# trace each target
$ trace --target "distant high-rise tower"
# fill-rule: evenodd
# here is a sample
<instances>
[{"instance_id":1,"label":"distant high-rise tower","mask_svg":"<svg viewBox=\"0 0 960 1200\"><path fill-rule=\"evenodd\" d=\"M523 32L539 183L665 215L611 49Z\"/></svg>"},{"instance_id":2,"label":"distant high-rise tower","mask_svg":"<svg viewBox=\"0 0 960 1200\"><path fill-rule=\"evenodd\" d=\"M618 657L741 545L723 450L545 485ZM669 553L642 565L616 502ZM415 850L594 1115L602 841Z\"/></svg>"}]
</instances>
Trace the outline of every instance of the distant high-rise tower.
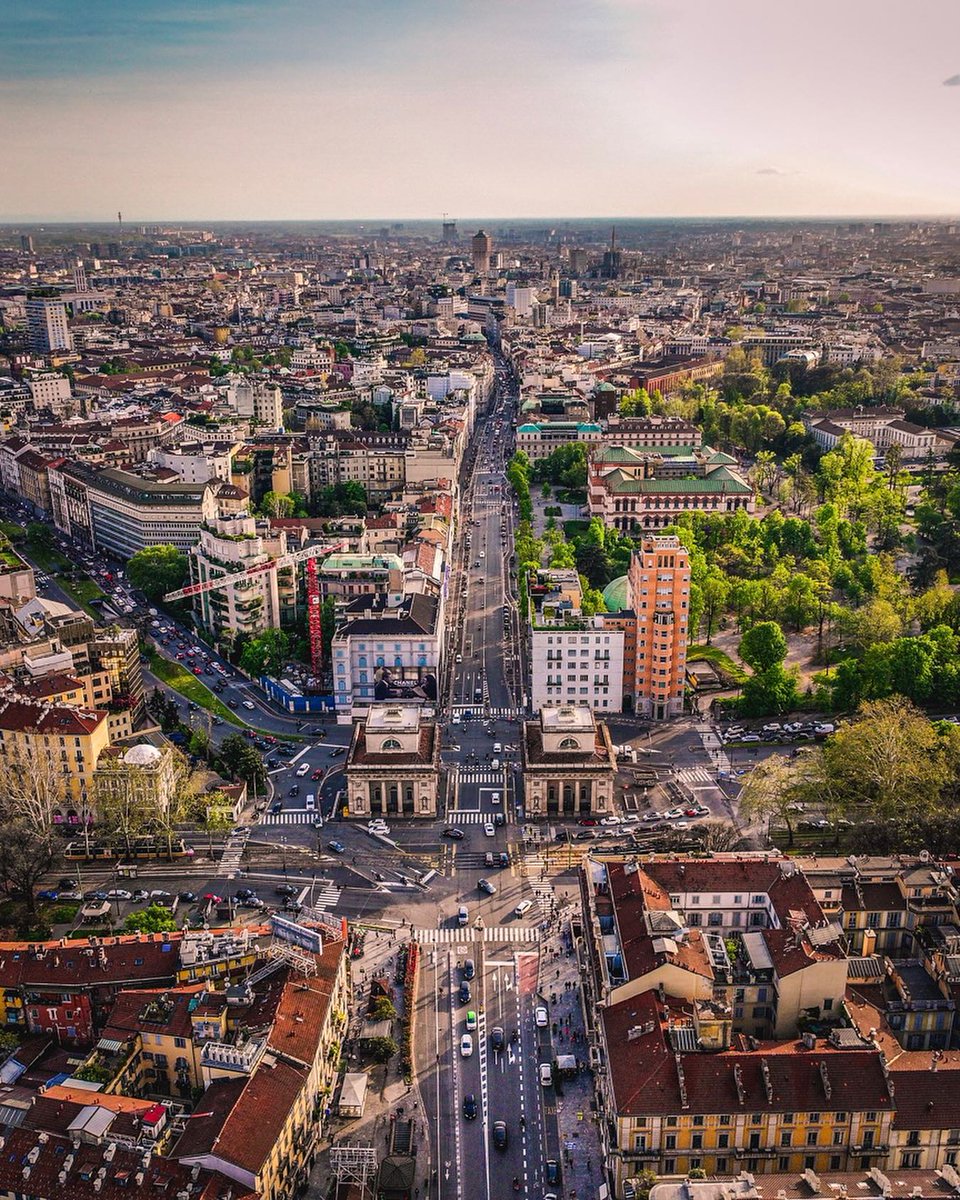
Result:
<instances>
[{"instance_id":1,"label":"distant high-rise tower","mask_svg":"<svg viewBox=\"0 0 960 1200\"><path fill-rule=\"evenodd\" d=\"M451 220L444 214L442 229L442 244L447 245L454 245L459 241L456 220Z\"/></svg>"},{"instance_id":2,"label":"distant high-rise tower","mask_svg":"<svg viewBox=\"0 0 960 1200\"><path fill-rule=\"evenodd\" d=\"M21 235L20 242L22 251L28 253L34 253L34 244L32 236L28 235Z\"/></svg>"},{"instance_id":3,"label":"distant high-rise tower","mask_svg":"<svg viewBox=\"0 0 960 1200\"><path fill-rule=\"evenodd\" d=\"M83 260L78 258L75 263L73 271L75 292L87 292L87 282Z\"/></svg>"},{"instance_id":4,"label":"distant high-rise tower","mask_svg":"<svg viewBox=\"0 0 960 1200\"><path fill-rule=\"evenodd\" d=\"M44 354L59 351L69 351L72 347L64 302L59 297L39 296L28 296L26 304L27 331L30 348L37 353Z\"/></svg>"},{"instance_id":5,"label":"distant high-rise tower","mask_svg":"<svg viewBox=\"0 0 960 1200\"><path fill-rule=\"evenodd\" d=\"M473 237L471 241L471 253L472 261L475 272L485 274L489 268L492 249L492 239L482 228Z\"/></svg>"},{"instance_id":6,"label":"distant high-rise tower","mask_svg":"<svg viewBox=\"0 0 960 1200\"><path fill-rule=\"evenodd\" d=\"M622 264L622 254L616 247L616 232L614 227L611 232L611 240L610 249L604 253L601 271L602 277L608 279L617 279L620 275Z\"/></svg>"}]
</instances>

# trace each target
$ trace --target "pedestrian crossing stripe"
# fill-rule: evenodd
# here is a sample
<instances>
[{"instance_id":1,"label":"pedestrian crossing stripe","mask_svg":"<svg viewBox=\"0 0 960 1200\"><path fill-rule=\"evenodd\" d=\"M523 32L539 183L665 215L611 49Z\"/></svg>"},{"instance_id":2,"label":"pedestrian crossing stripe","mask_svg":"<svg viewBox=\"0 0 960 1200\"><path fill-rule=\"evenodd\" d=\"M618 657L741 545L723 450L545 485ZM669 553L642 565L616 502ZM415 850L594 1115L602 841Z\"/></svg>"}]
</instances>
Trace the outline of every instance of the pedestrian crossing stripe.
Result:
<instances>
[{"instance_id":1,"label":"pedestrian crossing stripe","mask_svg":"<svg viewBox=\"0 0 960 1200\"><path fill-rule=\"evenodd\" d=\"M338 903L342 890L334 884L330 883L324 886L318 885L313 892L313 898L311 902L309 887L301 900L309 909L321 910L333 907Z\"/></svg>"},{"instance_id":2,"label":"pedestrian crossing stripe","mask_svg":"<svg viewBox=\"0 0 960 1200\"><path fill-rule=\"evenodd\" d=\"M414 928L412 932L413 940L422 944L461 944L466 948L478 939L493 943L528 943L540 940L540 931L534 927L512 926L489 927L467 933L462 928Z\"/></svg>"},{"instance_id":3,"label":"pedestrian crossing stripe","mask_svg":"<svg viewBox=\"0 0 960 1200\"><path fill-rule=\"evenodd\" d=\"M682 768L678 773L678 780L683 783L705 783L716 784L716 777L714 772L708 768L704 767Z\"/></svg>"},{"instance_id":4,"label":"pedestrian crossing stripe","mask_svg":"<svg viewBox=\"0 0 960 1200\"><path fill-rule=\"evenodd\" d=\"M452 810L447 812L447 819L448 823L457 825L464 824L480 824L493 823L494 817L494 813L484 812L477 810Z\"/></svg>"},{"instance_id":5,"label":"pedestrian crossing stripe","mask_svg":"<svg viewBox=\"0 0 960 1200\"><path fill-rule=\"evenodd\" d=\"M457 776L460 783L468 783L492 785L502 785L504 780L504 771L486 770L488 771L468 768L457 768Z\"/></svg>"},{"instance_id":6,"label":"pedestrian crossing stripe","mask_svg":"<svg viewBox=\"0 0 960 1200\"><path fill-rule=\"evenodd\" d=\"M260 824L265 826L303 824L313 824L319 819L317 811L293 810L274 814L264 814Z\"/></svg>"},{"instance_id":7,"label":"pedestrian crossing stripe","mask_svg":"<svg viewBox=\"0 0 960 1200\"><path fill-rule=\"evenodd\" d=\"M452 705L452 712L461 715L466 712L472 712L476 720L497 719L518 719L526 714L526 710L518 707L489 707L484 703L476 702L473 704L467 703Z\"/></svg>"}]
</instances>

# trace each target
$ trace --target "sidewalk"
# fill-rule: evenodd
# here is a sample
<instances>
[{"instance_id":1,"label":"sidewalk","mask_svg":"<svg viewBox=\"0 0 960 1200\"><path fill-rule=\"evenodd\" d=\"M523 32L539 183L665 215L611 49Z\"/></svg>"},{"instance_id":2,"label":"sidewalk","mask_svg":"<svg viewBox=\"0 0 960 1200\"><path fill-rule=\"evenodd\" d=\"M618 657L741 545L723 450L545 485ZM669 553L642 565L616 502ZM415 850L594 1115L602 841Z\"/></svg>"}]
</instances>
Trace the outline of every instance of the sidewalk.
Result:
<instances>
[{"instance_id":1,"label":"sidewalk","mask_svg":"<svg viewBox=\"0 0 960 1200\"><path fill-rule=\"evenodd\" d=\"M554 1189L558 1195L575 1200L596 1200L603 1175L599 1136L594 1110L594 1073L589 1067L589 1050L586 1043L580 991L578 963L574 952L567 905L563 907L558 924L552 927L542 946L540 989L549 1001L551 1025L557 1027L553 1042L554 1055L570 1054L577 1058L580 1069L575 1079L563 1081L557 1088L557 1116L562 1152L562 1185Z\"/></svg>"}]
</instances>

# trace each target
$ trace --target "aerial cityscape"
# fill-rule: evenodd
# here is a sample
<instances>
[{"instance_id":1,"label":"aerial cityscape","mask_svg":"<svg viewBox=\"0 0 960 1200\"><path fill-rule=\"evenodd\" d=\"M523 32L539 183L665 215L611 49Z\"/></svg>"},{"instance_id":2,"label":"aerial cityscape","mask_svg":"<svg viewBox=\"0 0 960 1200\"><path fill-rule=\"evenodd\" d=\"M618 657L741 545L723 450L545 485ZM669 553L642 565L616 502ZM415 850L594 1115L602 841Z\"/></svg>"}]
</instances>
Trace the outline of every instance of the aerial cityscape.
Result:
<instances>
[{"instance_id":1,"label":"aerial cityscape","mask_svg":"<svg viewBox=\"0 0 960 1200\"><path fill-rule=\"evenodd\" d=\"M808 5L809 32L777 5L648 0L468 5L410 2L88 5L49 1L9 14L0 48L9 121L0 208L0 1196L16 1200L507 1200L942 1200L960 1193L960 163L956 154L960 11L948 3Z\"/></svg>"}]
</instances>

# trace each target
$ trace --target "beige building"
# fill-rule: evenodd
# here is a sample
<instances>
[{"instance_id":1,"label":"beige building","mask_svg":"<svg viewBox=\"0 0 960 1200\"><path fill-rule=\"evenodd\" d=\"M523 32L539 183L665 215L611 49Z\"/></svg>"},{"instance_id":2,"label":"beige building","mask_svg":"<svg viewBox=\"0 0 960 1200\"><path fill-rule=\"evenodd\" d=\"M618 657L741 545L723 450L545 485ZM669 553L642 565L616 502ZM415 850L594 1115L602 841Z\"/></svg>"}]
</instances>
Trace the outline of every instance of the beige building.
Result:
<instances>
[{"instance_id":1,"label":"beige building","mask_svg":"<svg viewBox=\"0 0 960 1200\"><path fill-rule=\"evenodd\" d=\"M423 719L419 706L397 704L372 704L363 720L356 722L346 762L348 815L359 819L381 816L399 816L432 818L436 816L440 770L440 733L435 721Z\"/></svg>"},{"instance_id":2,"label":"beige building","mask_svg":"<svg viewBox=\"0 0 960 1200\"><path fill-rule=\"evenodd\" d=\"M529 819L550 816L612 815L616 760L607 725L595 719L590 707L576 705L542 706L538 719L525 723L522 741L522 764L526 814Z\"/></svg>"},{"instance_id":3,"label":"beige building","mask_svg":"<svg viewBox=\"0 0 960 1200\"><path fill-rule=\"evenodd\" d=\"M20 766L24 769L54 770L66 777L65 802L81 807L92 794L94 774L102 752L110 742L107 713L56 705L40 705L11 698L0 709L0 753L7 763Z\"/></svg>"}]
</instances>

